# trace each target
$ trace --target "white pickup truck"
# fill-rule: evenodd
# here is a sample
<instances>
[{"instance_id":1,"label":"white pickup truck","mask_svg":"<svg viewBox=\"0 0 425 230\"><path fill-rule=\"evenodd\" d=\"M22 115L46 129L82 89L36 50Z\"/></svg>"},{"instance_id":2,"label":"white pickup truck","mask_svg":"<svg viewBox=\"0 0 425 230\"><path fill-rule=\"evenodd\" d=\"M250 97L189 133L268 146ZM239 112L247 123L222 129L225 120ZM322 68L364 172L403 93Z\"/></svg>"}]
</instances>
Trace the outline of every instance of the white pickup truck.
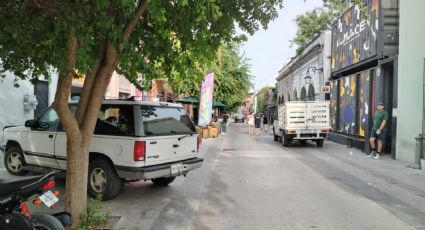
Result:
<instances>
[{"instance_id":1,"label":"white pickup truck","mask_svg":"<svg viewBox=\"0 0 425 230\"><path fill-rule=\"evenodd\" d=\"M298 140L304 144L308 139L316 142L317 146L322 147L325 139L330 131L329 116L329 102L310 101L306 102L295 101L286 103L278 106L278 119L275 119L273 128L274 140L277 142L280 138L284 147L288 146L293 140Z\"/></svg>"},{"instance_id":2,"label":"white pickup truck","mask_svg":"<svg viewBox=\"0 0 425 230\"><path fill-rule=\"evenodd\" d=\"M105 100L101 106L90 150L89 176L88 191L90 195L102 194L105 200L111 199L119 194L123 181L150 180L156 185L165 186L173 182L176 176L185 175L192 170L201 167L203 160L198 157L199 144L198 135L193 123L181 105L169 103L137 101ZM4 139L3 146L5 150L4 163L8 172L14 175L24 175L26 171L34 166L62 170L66 170L67 156L66 147L67 137L55 111L50 108L37 119L27 121L24 126L5 127L4 132ZM70 107L71 111L75 111L77 105L71 102Z\"/></svg>"}]
</instances>

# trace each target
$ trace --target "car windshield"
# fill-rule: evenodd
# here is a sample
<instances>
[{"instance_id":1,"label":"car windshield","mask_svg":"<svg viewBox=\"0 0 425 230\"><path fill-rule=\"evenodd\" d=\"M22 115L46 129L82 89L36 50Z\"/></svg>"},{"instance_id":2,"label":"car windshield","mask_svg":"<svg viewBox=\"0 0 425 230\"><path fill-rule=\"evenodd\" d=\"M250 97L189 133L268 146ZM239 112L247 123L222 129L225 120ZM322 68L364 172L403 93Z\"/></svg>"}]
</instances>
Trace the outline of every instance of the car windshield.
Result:
<instances>
[{"instance_id":1,"label":"car windshield","mask_svg":"<svg viewBox=\"0 0 425 230\"><path fill-rule=\"evenodd\" d=\"M141 112L143 124L144 133L148 136L156 135L189 134L195 133L196 131L195 127L183 108L169 107L142 105L141 108Z\"/></svg>"}]
</instances>

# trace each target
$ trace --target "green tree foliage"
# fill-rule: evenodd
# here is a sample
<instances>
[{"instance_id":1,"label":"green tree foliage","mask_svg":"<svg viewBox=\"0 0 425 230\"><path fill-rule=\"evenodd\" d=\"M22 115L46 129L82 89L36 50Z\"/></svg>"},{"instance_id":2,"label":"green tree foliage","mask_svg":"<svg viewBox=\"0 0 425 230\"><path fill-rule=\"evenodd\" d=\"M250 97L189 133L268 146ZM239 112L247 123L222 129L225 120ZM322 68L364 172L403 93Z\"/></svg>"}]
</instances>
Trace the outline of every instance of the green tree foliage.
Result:
<instances>
[{"instance_id":1,"label":"green tree foliage","mask_svg":"<svg viewBox=\"0 0 425 230\"><path fill-rule=\"evenodd\" d=\"M158 74L155 71L159 65L167 77L173 71L183 73L197 61L209 58L223 42L241 41L244 37L236 33L236 26L250 35L260 28L265 26L278 15L276 7L282 7L284 0L241 0L237 1L219 0L167 0L161 1L133 0L14 0L12 1L0 1L0 65L0 75L11 72L21 79L37 80L41 77L49 78L52 72L59 72L58 84L53 107L57 111L67 136L67 163L66 208L75 217L79 217L87 208L87 199L88 153L99 109L112 75L115 70L122 74L134 83L138 83L137 73L141 73L147 82ZM76 75L76 69L80 73L87 73L80 99L75 114L69 110L68 103L71 91L72 80ZM73 228L80 222L78 218L73 218Z\"/></svg>"},{"instance_id":2,"label":"green tree foliage","mask_svg":"<svg viewBox=\"0 0 425 230\"><path fill-rule=\"evenodd\" d=\"M295 22L298 28L296 35L291 42L292 44L297 46L297 54L300 54L305 47L310 42L324 30L330 27L335 20L347 9L348 5L345 1L337 0L323 0L323 6L307 12L296 17Z\"/></svg>"},{"instance_id":3,"label":"green tree foliage","mask_svg":"<svg viewBox=\"0 0 425 230\"><path fill-rule=\"evenodd\" d=\"M271 87L267 86L266 86L262 88L261 88L257 94L257 99L256 112L259 113L265 113L267 105L269 101L271 102L274 100L271 98L269 98L274 96L272 93Z\"/></svg>"},{"instance_id":4,"label":"green tree foliage","mask_svg":"<svg viewBox=\"0 0 425 230\"><path fill-rule=\"evenodd\" d=\"M204 76L207 72L215 72L214 91L214 100L222 102L228 106L226 110L235 111L242 103L252 85L247 59L240 55L238 45L230 44L221 45L215 53L215 56L210 60L206 60L202 63L199 61L195 62L192 68L187 68L184 73L173 71L169 78L169 83L172 87L174 92L178 95L193 96L199 96L201 84Z\"/></svg>"}]
</instances>

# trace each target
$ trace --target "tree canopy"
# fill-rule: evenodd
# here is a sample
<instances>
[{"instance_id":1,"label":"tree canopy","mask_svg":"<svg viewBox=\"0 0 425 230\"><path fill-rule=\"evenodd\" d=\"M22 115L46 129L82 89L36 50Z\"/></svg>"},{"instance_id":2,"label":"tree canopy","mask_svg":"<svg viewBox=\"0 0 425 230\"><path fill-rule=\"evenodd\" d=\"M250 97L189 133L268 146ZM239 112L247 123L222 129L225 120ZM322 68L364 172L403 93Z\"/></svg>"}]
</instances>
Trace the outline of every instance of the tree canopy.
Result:
<instances>
[{"instance_id":1,"label":"tree canopy","mask_svg":"<svg viewBox=\"0 0 425 230\"><path fill-rule=\"evenodd\" d=\"M133 82L137 82L137 73L142 73L146 77L155 76L155 65L162 63L163 70L169 73L173 70L183 72L185 68L190 67L195 61L205 57L211 57L222 41L241 41L245 36L236 34L235 25L239 26L245 32L252 34L261 27L267 27L268 23L277 16L276 6L282 7L282 0L244 1L181 0L163 1L149 1L146 12L141 18L140 22L133 25L131 31L129 26L134 20L138 5L144 1L126 0L113 1L107 0L98 0L94 1L80 0L69 1L63 0L48 1L44 0L18 0L14 1L0 1L0 13L2 33L0 35L0 57L2 61L1 72L10 71L22 79L37 79L41 76L49 77L52 68L60 72L66 69L69 61L65 58L68 53L67 44L71 36L76 36L78 40L78 55L74 67L84 74L95 67L99 54L99 50L106 41L117 47L122 46L118 53L120 62L116 70Z\"/></svg>"},{"instance_id":2,"label":"tree canopy","mask_svg":"<svg viewBox=\"0 0 425 230\"><path fill-rule=\"evenodd\" d=\"M214 89L214 100L222 102L228 106L227 110L232 111L236 110L242 103L248 92L251 87L251 78L249 70L249 66L247 63L247 59L239 54L239 46L234 44L222 44L215 53L215 55L211 60L207 60L202 63L200 61L196 62L183 73L172 71L172 73L168 79L168 81L174 92L178 95L195 96L199 96L201 83L205 74L209 72L215 72Z\"/></svg>"}]
</instances>

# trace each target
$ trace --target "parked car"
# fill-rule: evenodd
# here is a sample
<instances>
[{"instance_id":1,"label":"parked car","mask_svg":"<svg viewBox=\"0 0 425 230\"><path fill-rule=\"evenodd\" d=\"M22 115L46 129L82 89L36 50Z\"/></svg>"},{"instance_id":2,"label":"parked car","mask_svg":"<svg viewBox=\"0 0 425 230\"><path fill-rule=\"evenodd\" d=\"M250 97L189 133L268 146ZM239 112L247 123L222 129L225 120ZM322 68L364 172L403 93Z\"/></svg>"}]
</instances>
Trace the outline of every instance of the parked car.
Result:
<instances>
[{"instance_id":1,"label":"parked car","mask_svg":"<svg viewBox=\"0 0 425 230\"><path fill-rule=\"evenodd\" d=\"M235 123L244 123L245 117L243 114L236 114L235 117Z\"/></svg>"},{"instance_id":2,"label":"parked car","mask_svg":"<svg viewBox=\"0 0 425 230\"><path fill-rule=\"evenodd\" d=\"M119 194L123 181L151 180L156 185L165 186L173 182L176 176L185 175L202 165L203 159L198 157L199 144L198 135L194 125L182 106L177 104L158 102L110 100L105 100L101 106L90 150L89 165L88 191L90 195L102 194L105 200L111 199ZM66 146L67 138L54 109L50 108L38 118L34 120L27 121L25 126L8 127L4 129L4 163L8 172L14 175L23 175L30 166L66 170L67 158ZM75 111L77 103L70 103L70 109Z\"/></svg>"}]
</instances>

